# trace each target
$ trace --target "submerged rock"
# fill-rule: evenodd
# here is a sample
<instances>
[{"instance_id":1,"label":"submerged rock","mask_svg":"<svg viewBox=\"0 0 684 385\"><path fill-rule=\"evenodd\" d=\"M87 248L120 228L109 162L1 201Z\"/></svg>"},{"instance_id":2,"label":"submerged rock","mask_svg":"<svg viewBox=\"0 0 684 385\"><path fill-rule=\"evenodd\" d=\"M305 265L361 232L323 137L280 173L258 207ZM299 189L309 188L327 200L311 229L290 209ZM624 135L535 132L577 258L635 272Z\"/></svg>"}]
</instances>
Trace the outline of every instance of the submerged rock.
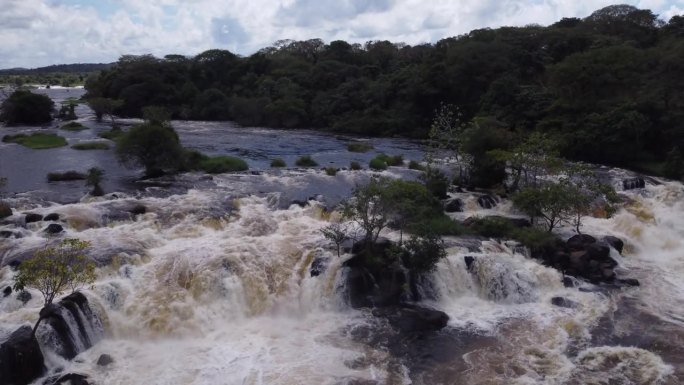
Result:
<instances>
[{"instance_id":1,"label":"submerged rock","mask_svg":"<svg viewBox=\"0 0 684 385\"><path fill-rule=\"evenodd\" d=\"M7 296L11 295L12 291L12 287L11 286L7 286L3 291L3 297L7 297Z\"/></svg>"},{"instance_id":2,"label":"submerged rock","mask_svg":"<svg viewBox=\"0 0 684 385\"><path fill-rule=\"evenodd\" d=\"M315 277L320 275L324 273L327 269L329 262L329 258L325 257L316 257L313 261L311 265L310 271L310 275L311 277Z\"/></svg>"},{"instance_id":3,"label":"submerged rock","mask_svg":"<svg viewBox=\"0 0 684 385\"><path fill-rule=\"evenodd\" d=\"M37 340L33 334L31 326L22 326L10 335L8 339L0 345L0 384L7 385L26 385L43 375L45 371L44 358Z\"/></svg>"},{"instance_id":4,"label":"submerged rock","mask_svg":"<svg viewBox=\"0 0 684 385\"><path fill-rule=\"evenodd\" d=\"M640 177L634 177L636 178L631 178L623 180L622 185L623 183L623 189L626 190L636 189L645 187L645 182L644 178Z\"/></svg>"},{"instance_id":5,"label":"submerged rock","mask_svg":"<svg viewBox=\"0 0 684 385\"><path fill-rule=\"evenodd\" d=\"M29 291L23 290L19 292L16 297L17 299L25 304L32 299L32 296Z\"/></svg>"},{"instance_id":6,"label":"submerged rock","mask_svg":"<svg viewBox=\"0 0 684 385\"><path fill-rule=\"evenodd\" d=\"M134 215L136 215L145 214L147 211L147 207L141 204L138 204L131 208L130 213Z\"/></svg>"},{"instance_id":7,"label":"submerged rock","mask_svg":"<svg viewBox=\"0 0 684 385\"><path fill-rule=\"evenodd\" d=\"M401 304L403 305L384 308L373 309L373 315L386 318L392 326L402 333L416 333L436 331L440 330L447 325L449 318L447 314L441 311L412 304Z\"/></svg>"},{"instance_id":8,"label":"submerged rock","mask_svg":"<svg viewBox=\"0 0 684 385\"><path fill-rule=\"evenodd\" d=\"M551 299L551 303L555 306L567 308L576 308L578 307L578 303L576 302L563 297L554 297Z\"/></svg>"},{"instance_id":9,"label":"submerged rock","mask_svg":"<svg viewBox=\"0 0 684 385\"><path fill-rule=\"evenodd\" d=\"M43 218L43 221L57 221L60 219L60 215L56 213L50 213Z\"/></svg>"},{"instance_id":10,"label":"submerged rock","mask_svg":"<svg viewBox=\"0 0 684 385\"><path fill-rule=\"evenodd\" d=\"M456 198L455 198L445 202L444 207L445 212L449 213L456 212L462 212L463 210L463 203L460 199Z\"/></svg>"},{"instance_id":11,"label":"submerged rock","mask_svg":"<svg viewBox=\"0 0 684 385\"><path fill-rule=\"evenodd\" d=\"M624 279L618 279L617 282L622 285L627 286L640 286L640 282L636 279L632 278L626 278Z\"/></svg>"},{"instance_id":12,"label":"submerged rock","mask_svg":"<svg viewBox=\"0 0 684 385\"><path fill-rule=\"evenodd\" d=\"M618 253L622 254L622 253L624 246L624 242L620 239L616 237L612 236L604 236L603 241L613 247Z\"/></svg>"},{"instance_id":13,"label":"submerged rock","mask_svg":"<svg viewBox=\"0 0 684 385\"><path fill-rule=\"evenodd\" d=\"M62 232L63 230L64 232L63 226L53 223L54 224L49 224L43 231L49 234L57 234Z\"/></svg>"},{"instance_id":14,"label":"submerged rock","mask_svg":"<svg viewBox=\"0 0 684 385\"><path fill-rule=\"evenodd\" d=\"M498 204L498 202L496 198L490 195L483 195L485 196L480 196L477 201L480 206L481 207L485 209L490 209L494 207Z\"/></svg>"},{"instance_id":15,"label":"submerged rock","mask_svg":"<svg viewBox=\"0 0 684 385\"><path fill-rule=\"evenodd\" d=\"M11 207L7 203L0 201L0 219L2 219L8 217L12 215L12 211Z\"/></svg>"},{"instance_id":16,"label":"submerged rock","mask_svg":"<svg viewBox=\"0 0 684 385\"><path fill-rule=\"evenodd\" d=\"M26 224L36 222L42 221L43 220L43 216L39 214L33 213L26 213L25 216L25 222Z\"/></svg>"},{"instance_id":17,"label":"submerged rock","mask_svg":"<svg viewBox=\"0 0 684 385\"><path fill-rule=\"evenodd\" d=\"M113 363L114 361L110 354L101 354L96 363L99 366L108 366L108 365Z\"/></svg>"}]
</instances>

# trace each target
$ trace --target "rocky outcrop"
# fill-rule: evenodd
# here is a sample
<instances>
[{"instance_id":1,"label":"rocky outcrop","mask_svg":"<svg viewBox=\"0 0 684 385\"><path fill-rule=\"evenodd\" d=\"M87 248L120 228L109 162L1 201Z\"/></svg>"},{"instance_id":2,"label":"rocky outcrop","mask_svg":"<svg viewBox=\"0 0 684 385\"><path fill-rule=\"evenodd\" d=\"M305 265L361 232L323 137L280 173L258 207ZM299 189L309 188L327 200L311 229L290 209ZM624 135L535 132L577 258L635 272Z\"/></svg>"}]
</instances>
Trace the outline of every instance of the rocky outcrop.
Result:
<instances>
[{"instance_id":1,"label":"rocky outcrop","mask_svg":"<svg viewBox=\"0 0 684 385\"><path fill-rule=\"evenodd\" d=\"M59 214L55 213L50 213L43 218L44 221L58 221L60 218Z\"/></svg>"},{"instance_id":2,"label":"rocky outcrop","mask_svg":"<svg viewBox=\"0 0 684 385\"><path fill-rule=\"evenodd\" d=\"M26 224L32 223L34 222L38 222L43 220L43 216L39 214L35 213L26 213L24 219Z\"/></svg>"},{"instance_id":3,"label":"rocky outcrop","mask_svg":"<svg viewBox=\"0 0 684 385\"><path fill-rule=\"evenodd\" d=\"M555 306L567 308L576 308L580 305L576 302L563 297L554 297L551 299L551 303Z\"/></svg>"},{"instance_id":4,"label":"rocky outcrop","mask_svg":"<svg viewBox=\"0 0 684 385\"><path fill-rule=\"evenodd\" d=\"M110 354L101 354L96 363L99 366L107 366L113 363L114 361Z\"/></svg>"},{"instance_id":5,"label":"rocky outcrop","mask_svg":"<svg viewBox=\"0 0 684 385\"><path fill-rule=\"evenodd\" d=\"M410 333L420 333L440 330L447 325L449 318L447 314L441 311L412 304L401 304L403 305L390 307L373 309L372 314L377 317L383 317L387 319L392 326L400 332L405 334Z\"/></svg>"},{"instance_id":6,"label":"rocky outcrop","mask_svg":"<svg viewBox=\"0 0 684 385\"><path fill-rule=\"evenodd\" d=\"M625 190L630 190L634 189L643 188L645 187L645 182L644 178L640 177L634 177L636 178L632 178L624 179L622 183L624 191Z\"/></svg>"},{"instance_id":7,"label":"rocky outcrop","mask_svg":"<svg viewBox=\"0 0 684 385\"><path fill-rule=\"evenodd\" d=\"M12 291L12 287L10 286L8 286L4 288L2 292L3 293L3 297L7 297L7 296L11 295Z\"/></svg>"},{"instance_id":8,"label":"rocky outcrop","mask_svg":"<svg viewBox=\"0 0 684 385\"><path fill-rule=\"evenodd\" d=\"M82 374L72 373L67 373L69 374L58 375L50 377L43 382L43 385L89 385L88 378L88 376Z\"/></svg>"},{"instance_id":9,"label":"rocky outcrop","mask_svg":"<svg viewBox=\"0 0 684 385\"><path fill-rule=\"evenodd\" d=\"M449 213L458 212L462 212L463 210L463 203L460 199L456 198L448 200L444 203L444 208L445 212Z\"/></svg>"},{"instance_id":10,"label":"rocky outcrop","mask_svg":"<svg viewBox=\"0 0 684 385\"><path fill-rule=\"evenodd\" d=\"M498 201L494 196L490 195L484 195L479 197L477 202L479 206L485 209L490 209L494 207L498 204Z\"/></svg>"},{"instance_id":11,"label":"rocky outcrop","mask_svg":"<svg viewBox=\"0 0 684 385\"><path fill-rule=\"evenodd\" d=\"M314 259L311 265L310 270L310 275L311 277L315 277L320 275L326 271L329 263L329 258L319 256Z\"/></svg>"},{"instance_id":12,"label":"rocky outcrop","mask_svg":"<svg viewBox=\"0 0 684 385\"><path fill-rule=\"evenodd\" d=\"M605 236L603 239L604 242L608 244L621 254L623 250L624 246L624 242L620 239L616 237L612 236Z\"/></svg>"},{"instance_id":13,"label":"rocky outcrop","mask_svg":"<svg viewBox=\"0 0 684 385\"><path fill-rule=\"evenodd\" d=\"M23 326L12 333L8 339L0 345L0 385L25 385L31 383L45 372L44 358L37 340L32 334L32 328L29 326Z\"/></svg>"},{"instance_id":14,"label":"rocky outcrop","mask_svg":"<svg viewBox=\"0 0 684 385\"><path fill-rule=\"evenodd\" d=\"M58 234L64 231L63 226L62 226L58 224L52 223L53 224L49 224L43 231L48 234L55 235L53 234Z\"/></svg>"},{"instance_id":15,"label":"rocky outcrop","mask_svg":"<svg viewBox=\"0 0 684 385\"><path fill-rule=\"evenodd\" d=\"M12 211L11 207L7 203L0 201L0 219L2 219L8 217L12 215Z\"/></svg>"}]
</instances>

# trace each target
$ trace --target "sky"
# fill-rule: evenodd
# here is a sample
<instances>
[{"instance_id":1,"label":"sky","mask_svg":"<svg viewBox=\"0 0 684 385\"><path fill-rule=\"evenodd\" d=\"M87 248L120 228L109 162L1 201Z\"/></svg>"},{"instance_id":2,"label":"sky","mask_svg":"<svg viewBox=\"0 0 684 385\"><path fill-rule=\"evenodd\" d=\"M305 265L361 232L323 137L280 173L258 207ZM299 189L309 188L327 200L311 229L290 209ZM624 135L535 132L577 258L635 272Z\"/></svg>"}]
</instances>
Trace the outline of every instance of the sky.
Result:
<instances>
[{"instance_id":1,"label":"sky","mask_svg":"<svg viewBox=\"0 0 684 385\"><path fill-rule=\"evenodd\" d=\"M237 54L248 55L281 39L302 39L320 38L327 42L338 40L362 43L371 40L387 40L412 44L435 42L442 38L459 35L478 28L535 24L547 25L566 17L586 17L594 11L620 0L0 0L0 68L33 67L65 63L114 62L123 54L152 54L160 57L169 54L195 55L210 48L227 49ZM622 0L625 3L652 10L665 20L676 14L684 14L684 0Z\"/></svg>"}]
</instances>

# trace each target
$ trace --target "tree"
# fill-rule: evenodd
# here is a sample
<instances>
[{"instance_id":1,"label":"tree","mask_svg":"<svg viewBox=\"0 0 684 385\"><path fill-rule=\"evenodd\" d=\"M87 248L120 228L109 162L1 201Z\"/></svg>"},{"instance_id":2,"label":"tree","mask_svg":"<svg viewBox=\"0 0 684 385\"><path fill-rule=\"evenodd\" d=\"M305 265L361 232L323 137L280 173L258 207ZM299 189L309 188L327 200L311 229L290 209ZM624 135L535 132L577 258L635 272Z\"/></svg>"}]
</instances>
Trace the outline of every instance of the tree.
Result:
<instances>
[{"instance_id":1,"label":"tree","mask_svg":"<svg viewBox=\"0 0 684 385\"><path fill-rule=\"evenodd\" d=\"M365 185L355 187L351 199L343 203L343 216L350 219L359 225L364 234L363 239L367 251L371 251L373 245L377 240L379 233L389 224L392 202L387 197L386 191L390 182L389 178L375 178Z\"/></svg>"},{"instance_id":2,"label":"tree","mask_svg":"<svg viewBox=\"0 0 684 385\"><path fill-rule=\"evenodd\" d=\"M341 254L340 251L342 243L349 239L347 232L347 228L345 225L338 223L334 223L328 226L327 226L320 230L324 237L331 242L335 244L338 258L339 258Z\"/></svg>"},{"instance_id":3,"label":"tree","mask_svg":"<svg viewBox=\"0 0 684 385\"><path fill-rule=\"evenodd\" d=\"M95 112L97 122L101 122L105 115L109 116L111 121L112 127L115 125L115 116L114 114L117 109L122 107L124 103L123 100L118 100L109 98L99 97L87 98L87 103L91 109Z\"/></svg>"},{"instance_id":4,"label":"tree","mask_svg":"<svg viewBox=\"0 0 684 385\"><path fill-rule=\"evenodd\" d=\"M532 223L535 224L538 218L542 219L548 232L552 232L557 227L563 223L567 223L572 217L574 210L573 202L575 198L575 191L568 183L549 183L537 188L526 187L521 190L513 196L513 202L515 206L529 216Z\"/></svg>"},{"instance_id":5,"label":"tree","mask_svg":"<svg viewBox=\"0 0 684 385\"><path fill-rule=\"evenodd\" d=\"M47 95L36 94L26 90L16 90L6 99L0 105L0 121L4 122L8 125L16 125L20 124L37 125L48 123L52 120L52 113L54 109L54 103Z\"/></svg>"},{"instance_id":6,"label":"tree","mask_svg":"<svg viewBox=\"0 0 684 385\"><path fill-rule=\"evenodd\" d=\"M140 166L144 167L146 177L152 177L162 175L165 170L177 170L183 166L183 151L177 134L172 127L157 124L145 123L133 127L129 131L122 134L117 143L116 151L120 162L129 167L133 167Z\"/></svg>"},{"instance_id":7,"label":"tree","mask_svg":"<svg viewBox=\"0 0 684 385\"><path fill-rule=\"evenodd\" d=\"M36 251L32 257L19 265L14 286L14 290L23 290L27 288L35 288L43 295L45 308L52 304L56 296L68 289L73 292L84 286L92 283L95 279L95 264L82 253L90 246L89 242L76 239L65 239L55 247L49 247ZM34 334L43 318L39 318L33 329Z\"/></svg>"},{"instance_id":8,"label":"tree","mask_svg":"<svg viewBox=\"0 0 684 385\"><path fill-rule=\"evenodd\" d=\"M86 177L86 186L90 186L94 188L91 192L91 195L96 196L101 196L105 194L100 184L103 178L104 172L102 169L95 167L88 169Z\"/></svg>"}]
</instances>

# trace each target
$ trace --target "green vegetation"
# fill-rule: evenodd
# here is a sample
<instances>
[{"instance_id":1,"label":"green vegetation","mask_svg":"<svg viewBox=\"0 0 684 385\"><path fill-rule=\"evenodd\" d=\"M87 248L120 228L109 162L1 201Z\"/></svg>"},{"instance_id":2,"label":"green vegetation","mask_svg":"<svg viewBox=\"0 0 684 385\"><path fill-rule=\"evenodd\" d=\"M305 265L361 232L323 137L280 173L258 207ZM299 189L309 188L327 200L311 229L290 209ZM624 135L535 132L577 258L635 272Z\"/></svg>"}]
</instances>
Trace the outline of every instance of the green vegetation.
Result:
<instances>
[{"instance_id":1,"label":"green vegetation","mask_svg":"<svg viewBox=\"0 0 684 385\"><path fill-rule=\"evenodd\" d=\"M347 150L351 152L362 153L368 152L374 148L372 144L365 142L351 142L347 144Z\"/></svg>"},{"instance_id":2,"label":"green vegetation","mask_svg":"<svg viewBox=\"0 0 684 385\"><path fill-rule=\"evenodd\" d=\"M77 122L70 122L68 123L63 125L59 128L61 129L69 131L81 131L87 129L87 127L83 126L81 123Z\"/></svg>"},{"instance_id":3,"label":"green vegetation","mask_svg":"<svg viewBox=\"0 0 684 385\"><path fill-rule=\"evenodd\" d=\"M184 167L184 151L181 145L177 134L171 126L164 124L154 124L147 122L136 126L118 136L116 151L120 162L129 167L137 167L142 166L145 170L145 176L152 177L163 175L166 171L176 171ZM208 163L211 167L219 165L220 161Z\"/></svg>"},{"instance_id":4,"label":"green vegetation","mask_svg":"<svg viewBox=\"0 0 684 385\"><path fill-rule=\"evenodd\" d=\"M65 87L71 87L80 85L84 85L85 81L91 75L110 66L109 64L63 64L31 69L18 68L12 69L0 70L0 84L5 84L20 87L24 85L57 85Z\"/></svg>"},{"instance_id":5,"label":"green vegetation","mask_svg":"<svg viewBox=\"0 0 684 385\"><path fill-rule=\"evenodd\" d=\"M98 136L105 139L114 140L118 139L124 132L121 128L117 127L113 127L112 129L99 133Z\"/></svg>"},{"instance_id":6,"label":"green vegetation","mask_svg":"<svg viewBox=\"0 0 684 385\"><path fill-rule=\"evenodd\" d=\"M272 160L270 166L274 168L278 168L287 167L287 166L286 162L282 159L281 158L277 158Z\"/></svg>"},{"instance_id":7,"label":"green vegetation","mask_svg":"<svg viewBox=\"0 0 684 385\"><path fill-rule=\"evenodd\" d=\"M426 170L426 167L421 164L421 163L414 160L411 160L409 163L408 168L413 170L424 171Z\"/></svg>"},{"instance_id":8,"label":"green vegetation","mask_svg":"<svg viewBox=\"0 0 684 385\"><path fill-rule=\"evenodd\" d=\"M34 133L29 135L24 134L6 135L1 140L6 143L16 143L32 149L46 149L60 147L68 145L66 139L55 134L38 133Z\"/></svg>"},{"instance_id":9,"label":"green vegetation","mask_svg":"<svg viewBox=\"0 0 684 385\"><path fill-rule=\"evenodd\" d=\"M333 243L336 247L337 255L339 259L341 252L341 247L342 243L349 239L348 229L345 225L338 223L334 223L327 226L320 230L324 237L329 241Z\"/></svg>"},{"instance_id":10,"label":"green vegetation","mask_svg":"<svg viewBox=\"0 0 684 385\"><path fill-rule=\"evenodd\" d=\"M486 217L477 220L469 226L468 232L490 238L507 239L515 240L519 242L532 250L542 249L555 243L557 240L556 236L549 232L533 227L521 227L514 225L510 219L502 217Z\"/></svg>"},{"instance_id":11,"label":"green vegetation","mask_svg":"<svg viewBox=\"0 0 684 385\"><path fill-rule=\"evenodd\" d=\"M110 148L109 144L104 142L98 141L92 141L88 142L80 142L71 146L73 149L80 150L107 150Z\"/></svg>"},{"instance_id":12,"label":"green vegetation","mask_svg":"<svg viewBox=\"0 0 684 385\"><path fill-rule=\"evenodd\" d=\"M18 90L14 92L0 104L0 122L4 122L8 125L39 125L52 122L52 113L54 109L54 102L47 96L33 93L27 90Z\"/></svg>"},{"instance_id":13,"label":"green vegetation","mask_svg":"<svg viewBox=\"0 0 684 385\"><path fill-rule=\"evenodd\" d=\"M382 159L378 157L371 159L369 163L369 168L373 170L384 170L388 168L388 166L386 162Z\"/></svg>"},{"instance_id":14,"label":"green vegetation","mask_svg":"<svg viewBox=\"0 0 684 385\"><path fill-rule=\"evenodd\" d=\"M76 99L70 98L63 102L57 116L60 119L66 121L75 120L78 118L75 112L75 108L79 103Z\"/></svg>"},{"instance_id":15,"label":"green vegetation","mask_svg":"<svg viewBox=\"0 0 684 385\"><path fill-rule=\"evenodd\" d=\"M324 170L326 174L326 175L331 176L335 176L339 170L338 168L334 167L326 167Z\"/></svg>"},{"instance_id":16,"label":"green vegetation","mask_svg":"<svg viewBox=\"0 0 684 385\"><path fill-rule=\"evenodd\" d=\"M87 175L77 171L73 171L59 172L51 172L47 174L47 180L50 182L66 181L81 180L87 180Z\"/></svg>"},{"instance_id":17,"label":"green vegetation","mask_svg":"<svg viewBox=\"0 0 684 385\"><path fill-rule=\"evenodd\" d=\"M311 156L307 155L303 156L302 156L296 160L295 164L299 167L314 167L318 166L318 163L314 160L313 160Z\"/></svg>"},{"instance_id":18,"label":"green vegetation","mask_svg":"<svg viewBox=\"0 0 684 385\"><path fill-rule=\"evenodd\" d=\"M248 170L248 166L246 162L239 158L228 156L218 156L216 157L206 157L199 162L199 169L211 174L244 171Z\"/></svg>"},{"instance_id":19,"label":"green vegetation","mask_svg":"<svg viewBox=\"0 0 684 385\"><path fill-rule=\"evenodd\" d=\"M100 123L105 115L109 117L113 128L115 125L115 111L123 105L123 101L114 99L99 97L89 97L86 101L90 108L95 112L96 116L96 121Z\"/></svg>"},{"instance_id":20,"label":"green vegetation","mask_svg":"<svg viewBox=\"0 0 684 385\"><path fill-rule=\"evenodd\" d=\"M403 156L401 155L392 156L382 153L378 155L375 157L388 165L389 166L399 166L403 165Z\"/></svg>"},{"instance_id":21,"label":"green vegetation","mask_svg":"<svg viewBox=\"0 0 684 385\"><path fill-rule=\"evenodd\" d=\"M104 176L104 172L102 169L95 167L88 169L86 177L86 186L93 187L93 189L90 194L93 196L100 196L104 195L104 192L100 184L101 184Z\"/></svg>"},{"instance_id":22,"label":"green vegetation","mask_svg":"<svg viewBox=\"0 0 684 385\"><path fill-rule=\"evenodd\" d=\"M84 255L84 251L90 246L89 242L73 239L65 239L55 247L47 247L34 253L32 257L22 262L18 267L18 272L15 278L14 289L20 291L30 287L39 291L44 297L44 307L52 304L56 296L69 289L73 292L84 286L91 284L96 279L95 264ZM33 335L42 320L40 316L33 329Z\"/></svg>"},{"instance_id":23,"label":"green vegetation","mask_svg":"<svg viewBox=\"0 0 684 385\"><path fill-rule=\"evenodd\" d=\"M352 161L350 164L350 169L354 171L362 170L362 167L360 163L356 161Z\"/></svg>"}]
</instances>

